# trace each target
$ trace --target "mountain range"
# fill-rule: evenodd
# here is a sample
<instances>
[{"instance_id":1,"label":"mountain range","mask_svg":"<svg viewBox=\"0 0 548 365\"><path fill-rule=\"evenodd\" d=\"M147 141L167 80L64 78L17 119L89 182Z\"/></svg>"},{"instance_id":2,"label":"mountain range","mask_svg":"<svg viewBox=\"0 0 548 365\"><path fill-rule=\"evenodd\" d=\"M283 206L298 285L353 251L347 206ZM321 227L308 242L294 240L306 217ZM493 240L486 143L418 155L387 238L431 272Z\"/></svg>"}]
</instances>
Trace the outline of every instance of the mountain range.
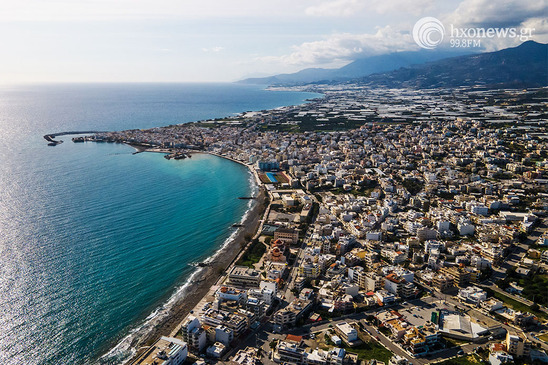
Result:
<instances>
[{"instance_id":1,"label":"mountain range","mask_svg":"<svg viewBox=\"0 0 548 365\"><path fill-rule=\"evenodd\" d=\"M373 74L354 80L360 83L375 86L425 88L471 86L484 86L490 88L519 88L548 86L548 44L543 44L532 41L528 41L517 47L504 49L499 51L450 58L420 65L415 65L384 73Z\"/></svg>"},{"instance_id":2,"label":"mountain range","mask_svg":"<svg viewBox=\"0 0 548 365\"><path fill-rule=\"evenodd\" d=\"M360 59L338 69L322 69L316 68L306 69L293 74L284 74L263 78L242 79L241 83L272 85L291 85L326 82L337 83L350 81L372 86L428 88L437 87L451 87L481 85L488 87L536 87L548 85L548 45L532 41L528 41L516 47L493 52L466 54L437 50L423 50L415 52L400 52Z\"/></svg>"},{"instance_id":3,"label":"mountain range","mask_svg":"<svg viewBox=\"0 0 548 365\"><path fill-rule=\"evenodd\" d=\"M431 62L450 57L459 55L470 54L470 52L455 50L446 51L444 50L421 50L419 51L413 51L397 52L358 59L340 68L335 69L315 68L309 68L290 74L280 74L268 77L254 78L249 78L239 81L239 83L264 85L285 84L301 84L312 83L320 81L344 81L366 76L372 74L385 72L416 64L421 64L427 62Z\"/></svg>"}]
</instances>

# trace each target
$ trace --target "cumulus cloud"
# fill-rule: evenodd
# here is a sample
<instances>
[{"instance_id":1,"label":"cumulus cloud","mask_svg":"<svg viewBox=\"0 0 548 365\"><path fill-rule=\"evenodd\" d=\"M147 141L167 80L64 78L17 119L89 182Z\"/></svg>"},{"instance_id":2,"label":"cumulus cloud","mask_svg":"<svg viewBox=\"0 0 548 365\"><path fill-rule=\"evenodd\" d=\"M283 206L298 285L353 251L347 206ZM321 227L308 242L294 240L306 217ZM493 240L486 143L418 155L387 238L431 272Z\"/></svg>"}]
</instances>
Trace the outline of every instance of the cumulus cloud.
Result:
<instances>
[{"instance_id":1,"label":"cumulus cloud","mask_svg":"<svg viewBox=\"0 0 548 365\"><path fill-rule=\"evenodd\" d=\"M538 17L536 18L531 18L524 21L521 25L522 28L532 29L532 33L535 39L540 42L544 43L548 43L548 19L544 17Z\"/></svg>"},{"instance_id":2,"label":"cumulus cloud","mask_svg":"<svg viewBox=\"0 0 548 365\"><path fill-rule=\"evenodd\" d=\"M544 43L548 41L548 24L545 16L548 12L548 0L531 1L527 2L515 0L504 0L500 1L484 0L463 0L453 12L442 19L447 31L448 26L460 28L494 28L501 29L515 28L518 36L514 37L506 36L499 36L491 38L484 38L480 39L481 47L484 51L495 51L506 48L516 46L530 39Z\"/></svg>"},{"instance_id":3,"label":"cumulus cloud","mask_svg":"<svg viewBox=\"0 0 548 365\"><path fill-rule=\"evenodd\" d=\"M544 16L548 13L548 0L525 1L521 0L504 0L500 1L484 0L464 0L459 5L447 18L446 21L457 26L505 27L517 26L529 19Z\"/></svg>"},{"instance_id":4,"label":"cumulus cloud","mask_svg":"<svg viewBox=\"0 0 548 365\"><path fill-rule=\"evenodd\" d=\"M397 12L402 13L419 14L431 8L434 2L433 0L417 0L413 1L403 0L371 0L366 2L362 0L329 0L316 5L311 6L305 9L305 14L313 16L346 17L356 15L363 12L383 14L387 14Z\"/></svg>"},{"instance_id":5,"label":"cumulus cloud","mask_svg":"<svg viewBox=\"0 0 548 365\"><path fill-rule=\"evenodd\" d=\"M548 19L542 15L548 13L548 0L531 1L527 2L520 0L464 0L450 14L428 14L428 9L432 4L432 0L420 0L413 2L401 0L374 0L366 2L359 0L331 0L306 8L306 14L313 16L352 16L362 11L381 13L395 11L413 13L420 11L422 15L439 16L447 30L450 23L456 27L511 27L532 29L532 37L497 38L481 40L481 49L485 51L494 51L521 44L525 40L531 39L541 42L548 42ZM262 58L280 64L306 66L316 65L323 66L338 65L362 57L418 49L409 33L412 28L408 23L378 28L374 34L334 34L322 40L307 42L294 46L291 53L278 57ZM448 38L443 45L448 48Z\"/></svg>"},{"instance_id":6,"label":"cumulus cloud","mask_svg":"<svg viewBox=\"0 0 548 365\"><path fill-rule=\"evenodd\" d=\"M344 33L332 35L322 40L310 42L306 42L294 47L292 53L278 57L271 57L263 58L262 60L281 64L305 66L310 65L334 65L347 62L357 58L413 49L417 48L409 33L400 31L388 26L381 28L378 28L374 34L354 34Z\"/></svg>"}]
</instances>

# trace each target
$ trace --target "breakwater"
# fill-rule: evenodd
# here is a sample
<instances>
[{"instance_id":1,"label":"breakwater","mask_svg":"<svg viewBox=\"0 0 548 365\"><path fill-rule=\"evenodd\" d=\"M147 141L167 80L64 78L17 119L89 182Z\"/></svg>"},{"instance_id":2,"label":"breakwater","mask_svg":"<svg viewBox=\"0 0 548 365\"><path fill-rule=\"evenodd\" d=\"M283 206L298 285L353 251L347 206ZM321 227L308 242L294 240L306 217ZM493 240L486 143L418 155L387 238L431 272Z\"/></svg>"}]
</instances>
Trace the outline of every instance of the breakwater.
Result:
<instances>
[{"instance_id":1,"label":"breakwater","mask_svg":"<svg viewBox=\"0 0 548 365\"><path fill-rule=\"evenodd\" d=\"M62 132L47 134L43 136L44 139L49 142L48 145L53 146L63 143L63 141L61 140L56 140L55 138L60 136L67 135L87 134L91 134L106 133L105 131L65 131L67 132Z\"/></svg>"}]
</instances>

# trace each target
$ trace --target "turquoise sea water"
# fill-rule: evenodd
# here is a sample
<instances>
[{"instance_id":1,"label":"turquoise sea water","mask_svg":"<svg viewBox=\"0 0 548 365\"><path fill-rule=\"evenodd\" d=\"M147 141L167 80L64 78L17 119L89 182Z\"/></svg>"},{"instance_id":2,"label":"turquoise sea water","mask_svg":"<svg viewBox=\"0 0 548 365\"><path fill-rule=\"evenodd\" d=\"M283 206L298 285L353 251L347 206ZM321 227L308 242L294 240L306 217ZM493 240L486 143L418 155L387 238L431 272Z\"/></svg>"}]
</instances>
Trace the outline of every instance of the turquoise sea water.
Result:
<instances>
[{"instance_id":1,"label":"turquoise sea water","mask_svg":"<svg viewBox=\"0 0 548 365\"><path fill-rule=\"evenodd\" d=\"M270 92L254 87L225 84L181 84L176 85L130 84L126 85L53 85L0 87L0 364L91 364L152 318L189 278L195 269L190 263L207 259L224 243L233 231L229 226L241 220L250 203L236 197L250 194L253 188L246 167L210 155L196 155L191 159L167 161L161 154L145 153L132 155L133 148L116 144L72 143L69 136L60 137L66 142L56 147L48 147L42 136L47 133L71 130L116 130L157 126L223 116L247 110L258 110L299 103L317 95L289 92Z\"/></svg>"}]
</instances>

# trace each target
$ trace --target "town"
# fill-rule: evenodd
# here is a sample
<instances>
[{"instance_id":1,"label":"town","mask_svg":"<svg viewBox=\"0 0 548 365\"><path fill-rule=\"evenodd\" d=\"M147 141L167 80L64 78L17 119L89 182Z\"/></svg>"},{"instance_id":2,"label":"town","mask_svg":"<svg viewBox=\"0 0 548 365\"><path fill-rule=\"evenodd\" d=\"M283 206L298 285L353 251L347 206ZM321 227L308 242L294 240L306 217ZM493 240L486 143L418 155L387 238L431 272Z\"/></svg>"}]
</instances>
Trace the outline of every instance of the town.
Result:
<instances>
[{"instance_id":1,"label":"town","mask_svg":"<svg viewBox=\"0 0 548 365\"><path fill-rule=\"evenodd\" d=\"M237 116L150 129L100 133L77 140L126 143L146 150L185 154L204 152L228 158L248 166L267 196L260 228L248 241L241 255L172 334L162 337L133 360L132 364L230 363L234 365L277 364L349 365L368 364L520 364L547 363L548 337L548 144L546 88L522 90L471 88L415 90L409 89L375 89L357 84L317 85L293 88L322 93L322 97L301 105L241 114Z\"/></svg>"}]
</instances>

